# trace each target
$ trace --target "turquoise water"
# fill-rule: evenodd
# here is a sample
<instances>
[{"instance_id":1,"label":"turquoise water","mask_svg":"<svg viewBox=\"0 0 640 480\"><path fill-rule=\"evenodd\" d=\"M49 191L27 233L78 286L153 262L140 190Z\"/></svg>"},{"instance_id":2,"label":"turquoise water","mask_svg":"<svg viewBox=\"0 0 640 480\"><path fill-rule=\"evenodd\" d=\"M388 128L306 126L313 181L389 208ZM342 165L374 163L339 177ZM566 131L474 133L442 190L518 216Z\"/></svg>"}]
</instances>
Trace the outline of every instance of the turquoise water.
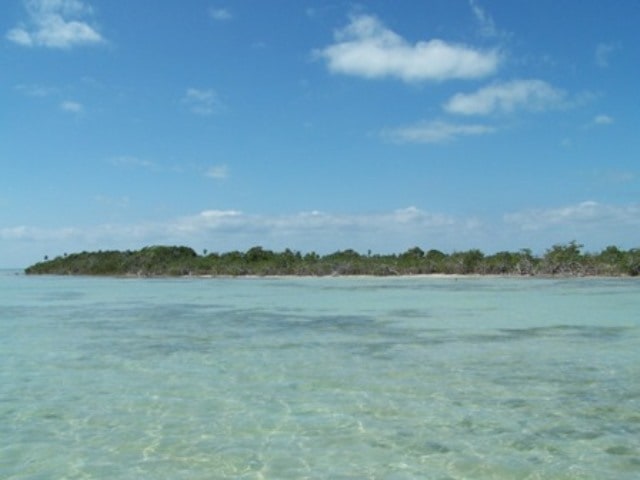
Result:
<instances>
[{"instance_id":1,"label":"turquoise water","mask_svg":"<svg viewBox=\"0 0 640 480\"><path fill-rule=\"evenodd\" d=\"M640 281L632 279L550 279L449 278L156 279L31 277L0 272L0 479L514 479L639 478L640 459Z\"/></svg>"}]
</instances>

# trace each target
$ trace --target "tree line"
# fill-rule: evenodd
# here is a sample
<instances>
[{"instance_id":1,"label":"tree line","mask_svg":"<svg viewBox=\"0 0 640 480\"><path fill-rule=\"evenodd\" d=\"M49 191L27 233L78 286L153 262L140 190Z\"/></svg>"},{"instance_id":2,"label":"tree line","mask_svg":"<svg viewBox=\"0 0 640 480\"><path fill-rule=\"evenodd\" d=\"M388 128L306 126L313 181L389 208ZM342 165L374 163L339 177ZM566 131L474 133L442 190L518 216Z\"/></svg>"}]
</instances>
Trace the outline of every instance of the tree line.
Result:
<instances>
[{"instance_id":1,"label":"tree line","mask_svg":"<svg viewBox=\"0 0 640 480\"><path fill-rule=\"evenodd\" d=\"M314 252L304 253L287 249L277 252L257 246L242 252L209 253L205 250L200 255L191 248L183 246L149 246L136 251L103 251L66 254L34 264L24 271L28 274L135 276L184 276L188 275L245 276L297 275L302 276L367 275L380 276L434 274L548 276L640 276L640 249L623 250L610 245L598 253L584 253L582 245L573 241L567 244L556 244L539 256L534 255L530 249L522 249L516 252L502 251L487 256L479 249L449 253L434 249L425 251L417 246L399 254L362 254L350 249L323 255Z\"/></svg>"}]
</instances>

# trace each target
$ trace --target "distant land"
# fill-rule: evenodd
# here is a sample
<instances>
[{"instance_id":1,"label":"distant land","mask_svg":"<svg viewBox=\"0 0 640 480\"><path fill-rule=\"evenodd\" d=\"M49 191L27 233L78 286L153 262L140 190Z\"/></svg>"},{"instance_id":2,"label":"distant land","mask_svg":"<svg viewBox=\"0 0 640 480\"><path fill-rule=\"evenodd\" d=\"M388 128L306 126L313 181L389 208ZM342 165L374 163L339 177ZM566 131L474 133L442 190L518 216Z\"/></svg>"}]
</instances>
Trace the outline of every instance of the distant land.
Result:
<instances>
[{"instance_id":1,"label":"distant land","mask_svg":"<svg viewBox=\"0 0 640 480\"><path fill-rule=\"evenodd\" d=\"M201 254L186 246L149 246L136 251L103 251L66 254L39 262L25 269L26 274L117 276L280 276L288 275L303 276L361 275L382 276L436 274L470 275L556 276L640 276L640 248L625 251L611 245L598 253L582 253L582 245L575 242L554 245L541 256L534 256L528 248L513 252L505 251L487 255L477 249L447 254L435 249L425 251L417 246L399 254L362 254L350 249L339 251L322 256L312 252L304 254L288 249L278 253L256 245L245 252L208 253L205 249Z\"/></svg>"}]
</instances>

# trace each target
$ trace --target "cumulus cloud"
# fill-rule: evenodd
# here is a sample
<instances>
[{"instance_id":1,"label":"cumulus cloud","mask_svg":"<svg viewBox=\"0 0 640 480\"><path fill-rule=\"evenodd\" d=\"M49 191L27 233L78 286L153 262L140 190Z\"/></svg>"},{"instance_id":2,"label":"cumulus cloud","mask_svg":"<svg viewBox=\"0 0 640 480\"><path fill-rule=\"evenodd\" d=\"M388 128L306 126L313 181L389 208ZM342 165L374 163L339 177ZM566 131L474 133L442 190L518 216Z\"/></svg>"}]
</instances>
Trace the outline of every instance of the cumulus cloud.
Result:
<instances>
[{"instance_id":1,"label":"cumulus cloud","mask_svg":"<svg viewBox=\"0 0 640 480\"><path fill-rule=\"evenodd\" d=\"M495 128L491 126L479 124L459 124L440 121L432 121L419 123L414 125L387 130L382 133L383 137L398 143L441 143L453 141L460 137L469 136L485 135L495 132Z\"/></svg>"},{"instance_id":2,"label":"cumulus cloud","mask_svg":"<svg viewBox=\"0 0 640 480\"><path fill-rule=\"evenodd\" d=\"M23 0L28 14L28 22L20 24L7 32L5 38L19 45L31 47L40 46L44 47L66 49L77 46L103 43L104 39L98 31L84 20L93 13L91 7L79 0Z\"/></svg>"},{"instance_id":3,"label":"cumulus cloud","mask_svg":"<svg viewBox=\"0 0 640 480\"><path fill-rule=\"evenodd\" d=\"M500 54L495 50L484 51L463 45L450 43L437 39L422 41L412 44L388 28L376 17L369 15L358 15L352 17L348 25L335 33L335 43L321 50L314 51L316 56L325 60L330 72L369 78L395 77L407 82L412 82L428 80L466 79L483 77L496 72L500 62Z\"/></svg>"},{"instance_id":4,"label":"cumulus cloud","mask_svg":"<svg viewBox=\"0 0 640 480\"><path fill-rule=\"evenodd\" d=\"M508 113L520 109L532 111L537 111L560 107L566 104L566 93L554 87L543 81L535 79L517 80L509 82L492 84L469 94L459 93L453 96L444 106L445 111L452 114L469 115L485 115L497 112Z\"/></svg>"},{"instance_id":5,"label":"cumulus cloud","mask_svg":"<svg viewBox=\"0 0 640 480\"><path fill-rule=\"evenodd\" d=\"M193 113L204 116L210 115L216 112L221 104L215 91L211 89L204 89L188 88L185 93L182 99L182 103Z\"/></svg>"}]
</instances>

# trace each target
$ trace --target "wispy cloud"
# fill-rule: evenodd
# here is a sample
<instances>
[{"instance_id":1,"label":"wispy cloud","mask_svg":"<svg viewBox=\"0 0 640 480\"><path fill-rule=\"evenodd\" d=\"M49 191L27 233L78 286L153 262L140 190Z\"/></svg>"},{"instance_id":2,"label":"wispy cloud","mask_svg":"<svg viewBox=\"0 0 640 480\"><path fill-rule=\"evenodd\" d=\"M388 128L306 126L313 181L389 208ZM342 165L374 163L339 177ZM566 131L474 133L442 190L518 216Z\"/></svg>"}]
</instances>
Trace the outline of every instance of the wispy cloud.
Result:
<instances>
[{"instance_id":1,"label":"wispy cloud","mask_svg":"<svg viewBox=\"0 0 640 480\"><path fill-rule=\"evenodd\" d=\"M230 10L226 8L215 8L213 7L209 9L209 14L211 18L217 21L225 21L232 20L233 16Z\"/></svg>"},{"instance_id":2,"label":"wispy cloud","mask_svg":"<svg viewBox=\"0 0 640 480\"><path fill-rule=\"evenodd\" d=\"M140 158L132 155L123 155L117 156L107 159L109 163L114 166L124 168L139 168L156 170L160 168L158 164L152 161L145 159Z\"/></svg>"},{"instance_id":3,"label":"wispy cloud","mask_svg":"<svg viewBox=\"0 0 640 480\"><path fill-rule=\"evenodd\" d=\"M433 241L455 238L459 233L481 228L478 222L457 219L449 215L432 213L413 207L393 211L367 214L339 214L315 211L278 215L249 214L238 210L205 210L196 214L170 219L164 222L152 222L136 224L107 224L84 227L68 227L51 229L25 226L0 228L0 239L40 243L51 249L58 247L61 251L90 248L93 244L98 248L132 248L152 244L186 244L195 247L209 247L212 238L216 238L216 248L223 250L245 249L257 244L268 245L272 248L305 248L326 252L346 248L386 248L397 249L410 247L418 243L427 235Z\"/></svg>"},{"instance_id":4,"label":"wispy cloud","mask_svg":"<svg viewBox=\"0 0 640 480\"><path fill-rule=\"evenodd\" d=\"M84 107L81 103L73 101L67 100L68 101L63 101L60 105L61 110L65 112L76 114L80 114L84 112Z\"/></svg>"},{"instance_id":5,"label":"wispy cloud","mask_svg":"<svg viewBox=\"0 0 640 480\"><path fill-rule=\"evenodd\" d=\"M103 43L104 39L98 31L86 22L85 18L93 14L91 7L79 0L23 0L28 16L28 22L20 24L6 33L6 38L19 45L30 47L42 47L66 49L77 46Z\"/></svg>"},{"instance_id":6,"label":"wispy cloud","mask_svg":"<svg viewBox=\"0 0 640 480\"><path fill-rule=\"evenodd\" d=\"M596 46L595 53L595 62L597 66L601 68L605 68L609 66L609 58L611 55L618 47L616 44L610 43L600 43Z\"/></svg>"},{"instance_id":7,"label":"wispy cloud","mask_svg":"<svg viewBox=\"0 0 640 480\"><path fill-rule=\"evenodd\" d=\"M590 229L606 231L613 226L617 228L624 226L640 226L640 205L634 205L618 206L602 204L594 201L585 201L577 204L557 208L541 209L533 209L504 215L505 222L516 226L523 230L530 231L542 230L561 226L570 231L578 232Z\"/></svg>"},{"instance_id":8,"label":"wispy cloud","mask_svg":"<svg viewBox=\"0 0 640 480\"><path fill-rule=\"evenodd\" d=\"M204 116L207 116L212 114L219 110L220 106L220 102L215 91L211 89L204 89L188 88L185 93L182 99L182 103L193 113Z\"/></svg>"},{"instance_id":9,"label":"wispy cloud","mask_svg":"<svg viewBox=\"0 0 640 480\"><path fill-rule=\"evenodd\" d=\"M230 234L235 233L260 234L267 238L294 236L319 235L327 237L323 241L334 235L340 235L366 231L370 232L387 230L395 231L409 227L422 228L449 226L455 223L454 219L445 215L430 214L414 207L409 207L386 213L353 215L335 214L317 211L295 213L287 215L265 215L247 214L237 210L206 210L192 216L188 216L177 219L170 225L164 226L175 233L191 232L206 235L216 232Z\"/></svg>"},{"instance_id":10,"label":"wispy cloud","mask_svg":"<svg viewBox=\"0 0 640 480\"><path fill-rule=\"evenodd\" d=\"M609 125L614 123L614 119L610 115L600 114L595 117L594 118L592 123L595 125Z\"/></svg>"},{"instance_id":11,"label":"wispy cloud","mask_svg":"<svg viewBox=\"0 0 640 480\"><path fill-rule=\"evenodd\" d=\"M407 82L430 80L464 79L477 78L493 74L498 68L500 61L500 55L497 50L484 51L463 45L450 43L437 39L411 44L396 33L389 29L375 16L367 15L352 16L349 24L335 33L335 43L315 52L315 56L325 60L330 71L336 73L371 78L395 77Z\"/></svg>"},{"instance_id":12,"label":"wispy cloud","mask_svg":"<svg viewBox=\"0 0 640 480\"><path fill-rule=\"evenodd\" d=\"M534 209L508 213L496 220L429 212L413 206L385 212L354 214L308 211L282 215L252 214L232 209L212 209L163 221L128 224L107 223L91 226L70 226L51 228L22 225L11 227L0 227L0 238L9 249L22 250L25 259L35 251L50 255L90 249L130 249L155 244L184 244L194 248L220 251L243 250L258 245L274 249L294 248L325 253L341 249L352 248L363 252L370 249L376 252L399 252L416 245L450 251L477 248L490 252L528 247L539 251L559 242L589 239L589 250L613 244L626 248L638 247L633 243L640 225L640 204L610 205L586 200L578 204L552 208Z\"/></svg>"},{"instance_id":13,"label":"wispy cloud","mask_svg":"<svg viewBox=\"0 0 640 480\"><path fill-rule=\"evenodd\" d=\"M468 94L460 93L453 96L444 106L444 110L451 114L470 115L485 115L497 112L508 113L522 109L532 111L539 111L554 108L559 108L565 104L566 96L565 92L541 80L533 79L526 80L516 80L509 82L493 84Z\"/></svg>"},{"instance_id":14,"label":"wispy cloud","mask_svg":"<svg viewBox=\"0 0 640 480\"><path fill-rule=\"evenodd\" d=\"M106 162L116 168L130 170L141 170L161 175L185 175L194 178L204 176L220 180L228 178L230 174L227 165L215 165L207 168L184 159L180 162L176 163L166 163L161 160L152 160L134 155L130 155L125 154L111 157L105 159Z\"/></svg>"},{"instance_id":15,"label":"wispy cloud","mask_svg":"<svg viewBox=\"0 0 640 480\"><path fill-rule=\"evenodd\" d=\"M25 95L32 97L47 97L59 93L57 88L42 85L32 84L20 84L15 87L15 90Z\"/></svg>"},{"instance_id":16,"label":"wispy cloud","mask_svg":"<svg viewBox=\"0 0 640 480\"><path fill-rule=\"evenodd\" d=\"M424 122L409 126L386 130L381 133L383 137L394 142L401 143L443 143L453 141L460 137L469 136L485 135L495 132L495 128L491 126L479 124L459 124L440 121L432 121L430 122Z\"/></svg>"},{"instance_id":17,"label":"wispy cloud","mask_svg":"<svg viewBox=\"0 0 640 480\"><path fill-rule=\"evenodd\" d=\"M95 195L94 200L99 204L109 208L124 209L128 208L130 205L130 197L125 195L126 196L115 197L104 195Z\"/></svg>"},{"instance_id":18,"label":"wispy cloud","mask_svg":"<svg viewBox=\"0 0 640 480\"><path fill-rule=\"evenodd\" d=\"M205 175L210 178L217 180L223 180L228 178L230 174L229 169L226 165L218 165L210 167L206 170Z\"/></svg>"},{"instance_id":19,"label":"wispy cloud","mask_svg":"<svg viewBox=\"0 0 640 480\"><path fill-rule=\"evenodd\" d=\"M489 37L493 37L498 36L499 32L496 28L493 18L485 12L485 11L479 4L476 0L469 0L469 4L474 15L480 27L480 32L482 36Z\"/></svg>"},{"instance_id":20,"label":"wispy cloud","mask_svg":"<svg viewBox=\"0 0 640 480\"><path fill-rule=\"evenodd\" d=\"M591 172L591 175L596 184L600 184L620 186L625 184L629 184L636 181L638 178L638 174L631 171L612 169L596 169Z\"/></svg>"},{"instance_id":21,"label":"wispy cloud","mask_svg":"<svg viewBox=\"0 0 640 480\"><path fill-rule=\"evenodd\" d=\"M45 228L22 225L18 226L0 228L0 239L5 240L9 240L44 241L63 241L68 240L83 234L83 229L71 227Z\"/></svg>"}]
</instances>

